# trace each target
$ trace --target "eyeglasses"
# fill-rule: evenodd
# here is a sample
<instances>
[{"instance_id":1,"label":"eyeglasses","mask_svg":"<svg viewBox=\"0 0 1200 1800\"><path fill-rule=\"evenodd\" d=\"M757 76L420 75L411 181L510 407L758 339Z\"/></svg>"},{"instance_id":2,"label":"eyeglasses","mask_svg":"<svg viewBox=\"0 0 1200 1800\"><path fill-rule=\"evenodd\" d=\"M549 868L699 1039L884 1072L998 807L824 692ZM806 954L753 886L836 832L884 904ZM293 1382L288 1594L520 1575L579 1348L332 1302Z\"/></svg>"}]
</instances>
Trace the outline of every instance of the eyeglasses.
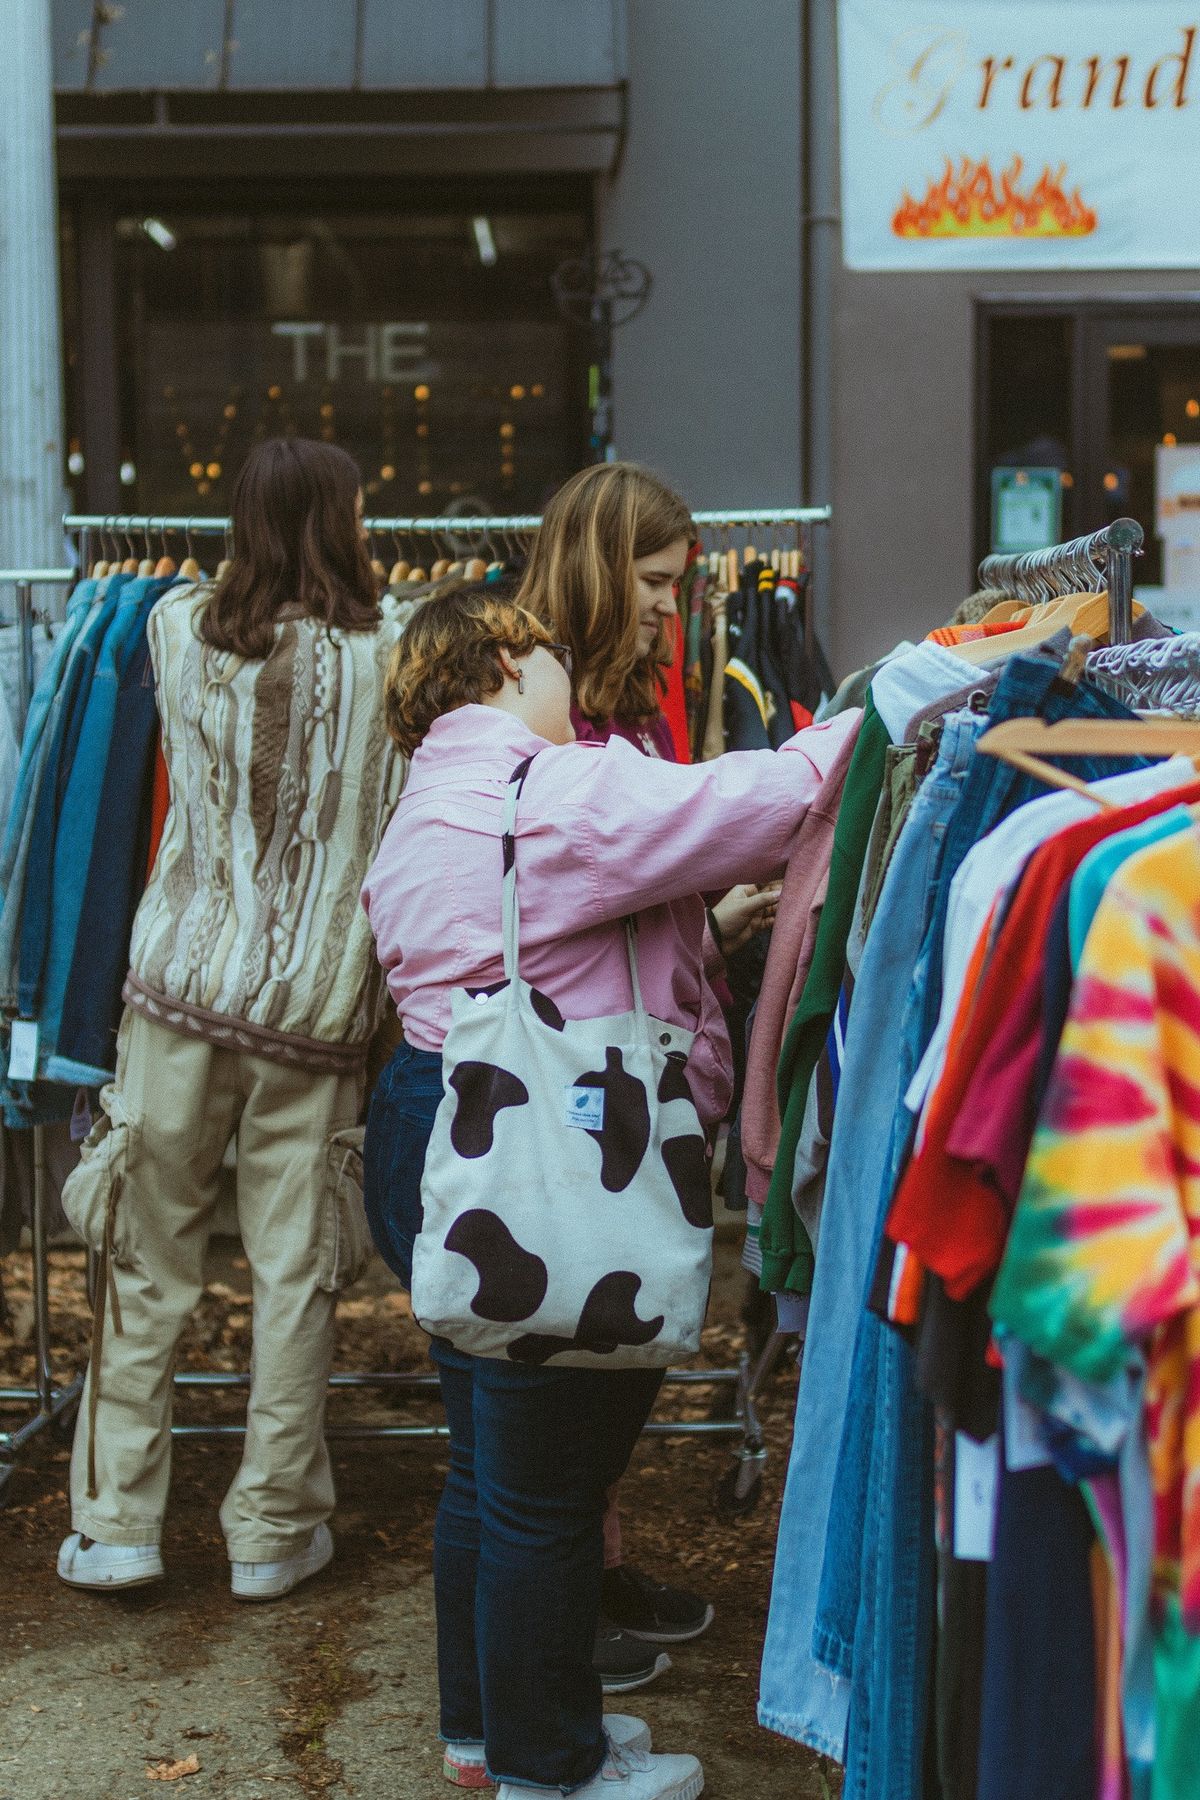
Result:
<instances>
[{"instance_id":1,"label":"eyeglasses","mask_svg":"<svg viewBox=\"0 0 1200 1800\"><path fill-rule=\"evenodd\" d=\"M546 641L540 645L557 658L569 679L572 675L573 669L573 654L571 648L562 644Z\"/></svg>"}]
</instances>

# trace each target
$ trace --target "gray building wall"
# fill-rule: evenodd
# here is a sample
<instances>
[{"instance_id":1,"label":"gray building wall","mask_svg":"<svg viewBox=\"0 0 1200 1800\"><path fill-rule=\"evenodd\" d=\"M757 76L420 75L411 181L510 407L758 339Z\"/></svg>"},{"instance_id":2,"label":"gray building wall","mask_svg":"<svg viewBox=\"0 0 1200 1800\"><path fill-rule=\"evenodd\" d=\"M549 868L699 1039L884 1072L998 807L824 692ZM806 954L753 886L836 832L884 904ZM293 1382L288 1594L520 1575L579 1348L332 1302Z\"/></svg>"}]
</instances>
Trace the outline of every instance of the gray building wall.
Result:
<instances>
[{"instance_id":1,"label":"gray building wall","mask_svg":"<svg viewBox=\"0 0 1200 1800\"><path fill-rule=\"evenodd\" d=\"M800 6L797 0L761 0L732 12L726 0L629 0L628 136L621 165L611 182L600 181L598 236L603 249L619 248L650 266L655 286L645 311L616 335L615 436L619 454L649 463L676 483L695 508L796 504L800 496Z\"/></svg>"},{"instance_id":2,"label":"gray building wall","mask_svg":"<svg viewBox=\"0 0 1200 1800\"><path fill-rule=\"evenodd\" d=\"M1051 301L1056 297L1103 298L1166 296L1196 289L1195 273L1162 271L1039 275L1032 272L922 275L854 273L842 267L837 284L837 334L835 354L834 617L832 659L839 674L874 659L901 638L918 638L946 619L973 586L974 503L975 304L978 299L1020 295Z\"/></svg>"}]
</instances>

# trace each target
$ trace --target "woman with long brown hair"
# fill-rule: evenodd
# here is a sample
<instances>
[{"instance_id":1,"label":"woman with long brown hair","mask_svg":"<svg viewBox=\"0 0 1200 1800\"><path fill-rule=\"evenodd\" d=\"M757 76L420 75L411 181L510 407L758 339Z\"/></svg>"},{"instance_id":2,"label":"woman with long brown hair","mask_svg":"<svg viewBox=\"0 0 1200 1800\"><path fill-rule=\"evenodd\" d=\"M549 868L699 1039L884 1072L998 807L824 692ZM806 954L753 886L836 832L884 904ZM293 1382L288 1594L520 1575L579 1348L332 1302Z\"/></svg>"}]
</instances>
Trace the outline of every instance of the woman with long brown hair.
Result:
<instances>
[{"instance_id":1,"label":"woman with long brown hair","mask_svg":"<svg viewBox=\"0 0 1200 1800\"><path fill-rule=\"evenodd\" d=\"M100 1321L72 1459L72 1532L59 1551L58 1574L76 1586L116 1589L162 1578L159 1538L169 1482L172 1367L177 1339L203 1288L203 1260L226 1150L236 1142L237 1215L254 1287L254 1352L243 1460L221 1510L236 1597L263 1600L285 1592L330 1560L333 1481L322 1429L337 1290L357 1277L369 1255L369 1237L344 1180L345 1132L357 1125L366 1057L382 996L359 889L401 791L404 765L385 729L386 668L403 623L391 601L381 606L361 527L360 472L340 448L289 438L256 446L233 489L233 562L220 581L172 589L155 608L148 627L171 800L160 849L134 925L115 1080L63 1198L72 1220L108 1262L97 1305Z\"/></svg>"},{"instance_id":2,"label":"woman with long brown hair","mask_svg":"<svg viewBox=\"0 0 1200 1800\"><path fill-rule=\"evenodd\" d=\"M673 737L661 706L674 653L678 590L696 534L688 504L653 472L628 462L587 467L568 480L549 502L517 598L572 652L573 720L577 741L605 743L620 736L650 757L676 761ZM702 1597L651 1578L624 1562L615 1494L605 1522L604 1628L596 1644L597 1661L611 1691L628 1691L657 1674L663 1646L689 1641L705 1631L715 1615ZM771 883L737 885L706 908L701 995L697 996L701 1033L713 1068L732 1073L732 1051L722 1012L711 985L726 957L772 921L780 885Z\"/></svg>"}]
</instances>

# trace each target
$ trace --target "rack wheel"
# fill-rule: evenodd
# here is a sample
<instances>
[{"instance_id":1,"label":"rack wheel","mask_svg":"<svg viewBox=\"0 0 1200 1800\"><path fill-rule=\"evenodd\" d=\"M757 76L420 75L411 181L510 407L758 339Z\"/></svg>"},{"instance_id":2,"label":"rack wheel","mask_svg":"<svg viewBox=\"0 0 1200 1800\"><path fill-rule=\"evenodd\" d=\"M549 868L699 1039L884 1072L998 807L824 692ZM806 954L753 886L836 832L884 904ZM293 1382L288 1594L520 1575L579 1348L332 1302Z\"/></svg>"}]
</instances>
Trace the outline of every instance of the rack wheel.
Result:
<instances>
[{"instance_id":1,"label":"rack wheel","mask_svg":"<svg viewBox=\"0 0 1200 1800\"><path fill-rule=\"evenodd\" d=\"M717 1483L715 1494L715 1509L717 1517L725 1523L748 1515L755 1510L761 1499L764 1467L766 1459L766 1452L746 1450L739 1454Z\"/></svg>"}]
</instances>

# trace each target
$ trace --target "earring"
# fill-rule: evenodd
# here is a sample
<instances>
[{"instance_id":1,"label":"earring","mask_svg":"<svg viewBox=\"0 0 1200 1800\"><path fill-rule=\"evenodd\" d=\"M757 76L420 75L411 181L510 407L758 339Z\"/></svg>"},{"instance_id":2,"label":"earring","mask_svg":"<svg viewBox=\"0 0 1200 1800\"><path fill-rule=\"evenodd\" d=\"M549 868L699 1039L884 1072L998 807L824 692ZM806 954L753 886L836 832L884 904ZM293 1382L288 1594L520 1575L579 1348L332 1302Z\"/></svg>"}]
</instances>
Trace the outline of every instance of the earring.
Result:
<instances>
[{"instance_id":1,"label":"earring","mask_svg":"<svg viewBox=\"0 0 1200 1800\"><path fill-rule=\"evenodd\" d=\"M524 676L523 671L518 670L517 677L517 681L518 693L523 695L525 690Z\"/></svg>"}]
</instances>

